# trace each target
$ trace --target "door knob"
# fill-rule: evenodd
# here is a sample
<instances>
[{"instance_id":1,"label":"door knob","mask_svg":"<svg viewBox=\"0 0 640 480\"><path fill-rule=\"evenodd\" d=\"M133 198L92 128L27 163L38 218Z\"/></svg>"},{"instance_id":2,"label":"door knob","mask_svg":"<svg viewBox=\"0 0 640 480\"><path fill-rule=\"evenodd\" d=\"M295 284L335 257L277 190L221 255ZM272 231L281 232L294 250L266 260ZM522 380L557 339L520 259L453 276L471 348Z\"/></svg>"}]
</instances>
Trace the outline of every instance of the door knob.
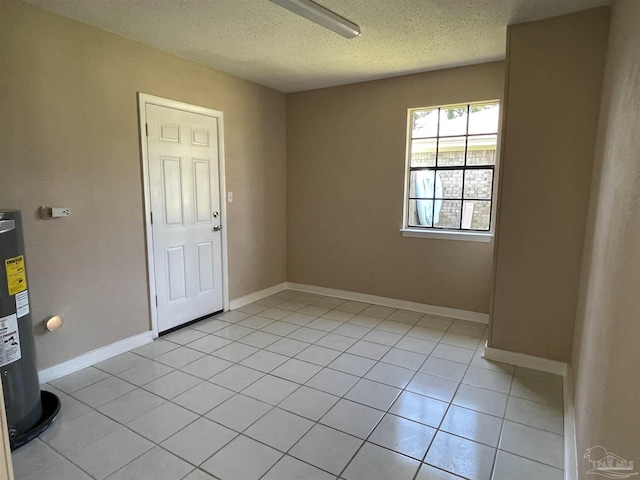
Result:
<instances>
[{"instance_id":1,"label":"door knob","mask_svg":"<svg viewBox=\"0 0 640 480\"><path fill-rule=\"evenodd\" d=\"M220 225L216 225L213 227L213 231L216 232L221 230L222 228L222 226Z\"/></svg>"}]
</instances>

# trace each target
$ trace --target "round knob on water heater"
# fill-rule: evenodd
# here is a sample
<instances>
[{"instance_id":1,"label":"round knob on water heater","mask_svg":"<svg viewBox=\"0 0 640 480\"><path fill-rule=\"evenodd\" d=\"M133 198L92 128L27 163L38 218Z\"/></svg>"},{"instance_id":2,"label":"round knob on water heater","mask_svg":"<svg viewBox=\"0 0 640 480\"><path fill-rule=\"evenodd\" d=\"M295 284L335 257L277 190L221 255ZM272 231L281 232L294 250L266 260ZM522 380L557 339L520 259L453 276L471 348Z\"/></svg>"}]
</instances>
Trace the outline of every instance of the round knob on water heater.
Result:
<instances>
[{"instance_id":1,"label":"round knob on water heater","mask_svg":"<svg viewBox=\"0 0 640 480\"><path fill-rule=\"evenodd\" d=\"M44 325L45 329L50 331L54 331L62 327L64 322L63 321L62 317L55 315L45 320Z\"/></svg>"}]
</instances>

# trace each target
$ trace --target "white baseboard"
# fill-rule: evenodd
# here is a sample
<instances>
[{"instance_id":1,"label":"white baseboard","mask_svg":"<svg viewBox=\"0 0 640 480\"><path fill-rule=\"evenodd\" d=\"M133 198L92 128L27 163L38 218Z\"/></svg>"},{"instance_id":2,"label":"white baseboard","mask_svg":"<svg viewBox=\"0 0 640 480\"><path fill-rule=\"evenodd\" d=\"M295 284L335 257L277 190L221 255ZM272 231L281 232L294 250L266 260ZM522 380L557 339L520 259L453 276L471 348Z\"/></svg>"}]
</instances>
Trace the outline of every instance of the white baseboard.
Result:
<instances>
[{"instance_id":1,"label":"white baseboard","mask_svg":"<svg viewBox=\"0 0 640 480\"><path fill-rule=\"evenodd\" d=\"M77 371L149 343L153 342L153 335L151 330L113 343L86 353L60 364L38 371L40 384L48 382Z\"/></svg>"},{"instance_id":2,"label":"white baseboard","mask_svg":"<svg viewBox=\"0 0 640 480\"><path fill-rule=\"evenodd\" d=\"M494 361L532 369L550 373L563 376L567 373L567 364L562 362L510 351L495 348L485 345L483 354L483 358Z\"/></svg>"},{"instance_id":3,"label":"white baseboard","mask_svg":"<svg viewBox=\"0 0 640 480\"><path fill-rule=\"evenodd\" d=\"M490 347L485 344L483 358L494 361L537 370L563 376L563 384L564 452L564 480L578 480L577 459L577 449L574 404L573 389L570 366L566 363Z\"/></svg>"},{"instance_id":4,"label":"white baseboard","mask_svg":"<svg viewBox=\"0 0 640 480\"><path fill-rule=\"evenodd\" d=\"M374 304L394 308L447 317L479 323L488 324L489 320L488 314L464 310L418 303L414 302L367 294L352 292L329 288L288 282L288 289L309 293L324 295L348 300Z\"/></svg>"},{"instance_id":5,"label":"white baseboard","mask_svg":"<svg viewBox=\"0 0 640 480\"><path fill-rule=\"evenodd\" d=\"M229 308L233 310L254 302L261 300L267 297L283 291L287 289L287 284L288 283L284 282L277 285L234 299L230 301Z\"/></svg>"},{"instance_id":6,"label":"white baseboard","mask_svg":"<svg viewBox=\"0 0 640 480\"><path fill-rule=\"evenodd\" d=\"M574 402L572 375L570 366L568 366L563 377L564 438L565 453L564 458L564 464L565 480L578 480L577 449Z\"/></svg>"}]
</instances>

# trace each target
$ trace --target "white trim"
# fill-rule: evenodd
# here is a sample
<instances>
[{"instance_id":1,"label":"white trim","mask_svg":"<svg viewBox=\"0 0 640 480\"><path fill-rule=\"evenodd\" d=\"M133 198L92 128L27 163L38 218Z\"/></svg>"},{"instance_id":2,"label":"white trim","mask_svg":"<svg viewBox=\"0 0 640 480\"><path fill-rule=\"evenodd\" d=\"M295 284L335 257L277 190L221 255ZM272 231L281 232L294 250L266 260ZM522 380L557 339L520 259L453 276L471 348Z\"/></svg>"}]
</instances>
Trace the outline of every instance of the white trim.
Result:
<instances>
[{"instance_id":1,"label":"white trim","mask_svg":"<svg viewBox=\"0 0 640 480\"><path fill-rule=\"evenodd\" d=\"M346 291L323 287L294 283L288 283L288 288L294 290L310 293L331 296L342 299L374 304L394 308L447 317L485 324L488 324L489 318L488 314L464 310L425 304L367 294Z\"/></svg>"},{"instance_id":2,"label":"white trim","mask_svg":"<svg viewBox=\"0 0 640 480\"><path fill-rule=\"evenodd\" d=\"M141 334L135 335L83 354L70 360L38 372L40 384L45 383L77 371L126 352L133 349L149 343L153 342L154 338L151 330Z\"/></svg>"},{"instance_id":3,"label":"white trim","mask_svg":"<svg viewBox=\"0 0 640 480\"><path fill-rule=\"evenodd\" d=\"M231 300L230 305L230 309L233 310L254 302L261 300L267 297L281 292L288 289L288 285L285 281L283 283L275 285L271 287Z\"/></svg>"},{"instance_id":4,"label":"white trim","mask_svg":"<svg viewBox=\"0 0 640 480\"><path fill-rule=\"evenodd\" d=\"M138 99L142 172L143 176L145 227L149 293L149 303L153 338L157 338L159 334L157 308L155 299L156 289L153 250L153 240L151 222L150 185L149 181L147 140L146 131L146 103L180 110L212 117L217 119L218 123L219 192L220 196L221 216L222 229L221 233L223 300L223 308L226 312L230 307L228 285L228 258L226 193L223 112L203 107L138 92Z\"/></svg>"},{"instance_id":5,"label":"white trim","mask_svg":"<svg viewBox=\"0 0 640 480\"><path fill-rule=\"evenodd\" d=\"M506 98L498 99L499 105L499 113L495 162L494 169L494 173L492 185L491 218L490 232L494 235L496 231L497 217L497 209L499 190L500 169L502 161L501 157L503 146L503 140L506 136L503 131L504 114L506 109Z\"/></svg>"},{"instance_id":6,"label":"white trim","mask_svg":"<svg viewBox=\"0 0 640 480\"><path fill-rule=\"evenodd\" d=\"M309 293L330 296L343 299L373 304L434 315L443 316L484 324L488 324L489 316L486 314L464 310L449 308L372 295L309 285L287 282L286 282L231 300L229 309L233 310L288 289Z\"/></svg>"},{"instance_id":7,"label":"white trim","mask_svg":"<svg viewBox=\"0 0 640 480\"><path fill-rule=\"evenodd\" d=\"M153 337L157 338L159 334L157 318L157 309L155 301L155 294L156 290L155 279L155 271L153 259L153 243L151 223L151 209L149 193L150 189L148 161L148 153L146 131L146 124L147 124L145 103L147 95L138 92L139 126L143 183L143 194L145 225L145 235L147 255L147 267L148 271L147 279L149 287L149 303L151 319L151 326Z\"/></svg>"},{"instance_id":8,"label":"white trim","mask_svg":"<svg viewBox=\"0 0 640 480\"><path fill-rule=\"evenodd\" d=\"M554 374L564 376L567 371L567 364L562 362L515 352L490 347L485 343L483 358L494 361L532 369Z\"/></svg>"},{"instance_id":9,"label":"white trim","mask_svg":"<svg viewBox=\"0 0 640 480\"><path fill-rule=\"evenodd\" d=\"M223 307L224 311L230 310L229 287L228 252L227 221L227 204L226 181L226 166L224 142L224 130L223 113L219 111L218 126L218 136L219 182L219 187L220 201L222 234L221 238L222 242L222 267Z\"/></svg>"},{"instance_id":10,"label":"white trim","mask_svg":"<svg viewBox=\"0 0 640 480\"><path fill-rule=\"evenodd\" d=\"M404 184L402 202L403 200L402 221L402 227L403 229L407 228L408 222L408 200L410 189L410 148L412 132L411 116L410 111L412 109L407 109L407 116L405 142L404 169Z\"/></svg>"},{"instance_id":11,"label":"white trim","mask_svg":"<svg viewBox=\"0 0 640 480\"><path fill-rule=\"evenodd\" d=\"M416 238L429 238L445 240L455 240L479 242L492 242L494 235L490 233L462 232L431 230L412 228L401 228L400 231L403 237Z\"/></svg>"},{"instance_id":12,"label":"white trim","mask_svg":"<svg viewBox=\"0 0 640 480\"><path fill-rule=\"evenodd\" d=\"M436 105L420 107L411 107L407 109L407 122L405 144L405 160L404 179L402 228L400 229L403 237L418 238L436 238L450 240L462 240L482 242L488 242L492 241L496 228L498 184L500 179L499 174L503 140L506 136L503 131L503 126L506 98L496 98L491 100L482 100L464 101L443 105ZM491 223L488 235L491 238L486 239L480 238L460 238L445 236L433 236L425 234L411 234L417 232L408 225L408 195L410 188L410 149L412 130L410 111L416 110L464 105L483 104L486 103L498 103L499 107L499 115L496 136L497 134L496 152L492 190L491 207ZM455 234L459 232L453 231L439 232L433 231L434 234L442 233Z\"/></svg>"},{"instance_id":13,"label":"white trim","mask_svg":"<svg viewBox=\"0 0 640 480\"><path fill-rule=\"evenodd\" d=\"M563 405L564 409L563 413L564 419L564 464L565 480L578 480L577 447L574 404L573 385L570 366L568 366L563 377Z\"/></svg>"},{"instance_id":14,"label":"white trim","mask_svg":"<svg viewBox=\"0 0 640 480\"><path fill-rule=\"evenodd\" d=\"M578 480L577 447L573 389L570 365L566 363L490 347L485 344L483 358L491 360L563 376L563 420L564 427L563 431L564 439L564 480Z\"/></svg>"}]
</instances>

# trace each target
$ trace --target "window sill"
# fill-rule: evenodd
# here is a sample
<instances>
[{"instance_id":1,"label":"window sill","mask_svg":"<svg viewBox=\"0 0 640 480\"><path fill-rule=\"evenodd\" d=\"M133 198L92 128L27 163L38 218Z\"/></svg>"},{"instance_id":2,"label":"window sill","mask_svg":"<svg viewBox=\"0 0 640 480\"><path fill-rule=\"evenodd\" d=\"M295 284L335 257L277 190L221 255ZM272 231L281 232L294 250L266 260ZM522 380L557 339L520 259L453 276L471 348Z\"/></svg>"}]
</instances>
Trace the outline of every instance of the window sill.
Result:
<instances>
[{"instance_id":1,"label":"window sill","mask_svg":"<svg viewBox=\"0 0 640 480\"><path fill-rule=\"evenodd\" d=\"M428 238L446 240L473 241L474 242L491 242L493 239L493 233L464 232L442 231L407 228L402 228L400 231L403 237L416 238Z\"/></svg>"}]
</instances>

